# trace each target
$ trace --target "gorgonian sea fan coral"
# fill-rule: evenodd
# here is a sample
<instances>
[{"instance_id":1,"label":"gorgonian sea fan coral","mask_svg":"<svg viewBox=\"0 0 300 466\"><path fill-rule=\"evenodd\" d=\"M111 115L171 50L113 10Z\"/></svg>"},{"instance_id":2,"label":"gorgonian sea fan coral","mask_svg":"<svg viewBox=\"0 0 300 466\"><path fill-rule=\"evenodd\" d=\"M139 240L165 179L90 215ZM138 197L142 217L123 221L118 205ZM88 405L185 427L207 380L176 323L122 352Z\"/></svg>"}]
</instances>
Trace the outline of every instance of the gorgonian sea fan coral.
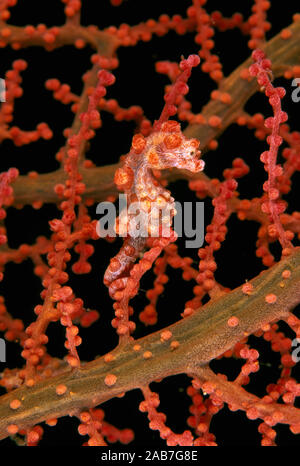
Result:
<instances>
[{"instance_id":1,"label":"gorgonian sea fan coral","mask_svg":"<svg viewBox=\"0 0 300 466\"><path fill-rule=\"evenodd\" d=\"M0 183L0 332L6 344L6 361L1 361L0 436L3 444L37 445L62 444L108 445L112 443L184 446L255 444L292 444L300 430L299 387L296 378L300 325L296 308L300 300L300 215L296 205L300 160L300 134L295 126L300 76L300 14L283 9L275 2L256 0L234 5L200 0L151 4L146 14L143 2L106 0L98 6L76 0L42 2L40 7L29 1L1 0L0 9L1 78L5 81L5 94L0 111L0 133L2 148ZM127 231L130 218L120 212L114 227L121 237L99 235L96 205L103 201L117 204L119 194L127 194L130 203L143 202L143 218L149 218L151 202L170 209L169 219L163 217L155 237L150 237L155 223L148 223L149 238L140 238ZM186 248L185 239L174 231L175 201L205 202L205 241L199 248Z\"/></svg>"}]
</instances>

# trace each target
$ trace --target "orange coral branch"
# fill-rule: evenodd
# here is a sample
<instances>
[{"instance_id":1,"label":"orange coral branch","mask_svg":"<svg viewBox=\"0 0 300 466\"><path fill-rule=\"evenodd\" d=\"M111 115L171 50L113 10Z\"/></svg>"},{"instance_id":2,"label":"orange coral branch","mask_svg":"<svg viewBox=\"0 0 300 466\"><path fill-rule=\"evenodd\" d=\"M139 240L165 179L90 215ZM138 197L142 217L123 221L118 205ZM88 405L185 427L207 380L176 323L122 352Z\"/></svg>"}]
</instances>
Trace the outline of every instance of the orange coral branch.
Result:
<instances>
[{"instance_id":1,"label":"orange coral branch","mask_svg":"<svg viewBox=\"0 0 300 466\"><path fill-rule=\"evenodd\" d=\"M8 435L8 425L15 424L22 428L36 424L45 420L67 415L77 414L84 407L93 407L122 393L145 385L160 378L185 372L192 373L196 366L204 366L211 360L219 356L232 347L246 336L260 329L264 324L287 317L290 310L300 302L300 252L298 248L295 253L250 281L253 288L251 295L243 293L242 286L216 300L212 300L191 316L166 328L131 343L118 347L110 354L114 357L101 357L75 370L68 369L57 376L43 380L30 388L24 386L0 397L0 439ZM295 408L292 412L292 418L286 419L293 423L300 422L300 411ZM161 333L167 330L172 334L171 340L161 342ZM268 303L265 297L276 290L276 302ZM17 410L11 409L10 402L16 399L22 400ZM233 315L238 319L238 325L232 327L228 322ZM58 395L56 388L62 385L66 388L62 395ZM282 275L288 269L291 273L288 279L284 279ZM138 352L133 349L133 345L138 346ZM147 351L151 357L143 357Z\"/></svg>"}]
</instances>

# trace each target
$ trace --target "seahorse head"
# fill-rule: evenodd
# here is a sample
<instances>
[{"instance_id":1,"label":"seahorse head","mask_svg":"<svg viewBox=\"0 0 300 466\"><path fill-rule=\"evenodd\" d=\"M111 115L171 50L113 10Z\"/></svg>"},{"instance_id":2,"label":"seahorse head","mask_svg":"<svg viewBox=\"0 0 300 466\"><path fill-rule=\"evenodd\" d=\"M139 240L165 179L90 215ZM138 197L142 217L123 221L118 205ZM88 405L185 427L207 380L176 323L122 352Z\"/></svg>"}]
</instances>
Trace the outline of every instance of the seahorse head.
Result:
<instances>
[{"instance_id":1,"label":"seahorse head","mask_svg":"<svg viewBox=\"0 0 300 466\"><path fill-rule=\"evenodd\" d=\"M198 172L203 170L205 164L204 161L199 159L200 153L199 146L200 142L196 139L188 139L182 134L179 123L175 121L168 121L163 124L160 130L153 133L147 138L147 144L145 152L149 165L154 169L165 169L175 167L182 169L186 169L192 172Z\"/></svg>"}]
</instances>

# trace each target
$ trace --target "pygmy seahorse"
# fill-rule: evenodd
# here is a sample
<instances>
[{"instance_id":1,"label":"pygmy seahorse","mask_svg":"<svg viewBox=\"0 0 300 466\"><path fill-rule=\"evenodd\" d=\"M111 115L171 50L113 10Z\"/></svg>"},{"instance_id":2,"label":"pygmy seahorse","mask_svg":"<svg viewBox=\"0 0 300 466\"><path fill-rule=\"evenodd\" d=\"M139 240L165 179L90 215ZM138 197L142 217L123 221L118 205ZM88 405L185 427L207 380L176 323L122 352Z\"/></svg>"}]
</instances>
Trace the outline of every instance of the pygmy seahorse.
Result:
<instances>
[{"instance_id":1,"label":"pygmy seahorse","mask_svg":"<svg viewBox=\"0 0 300 466\"><path fill-rule=\"evenodd\" d=\"M148 221L154 207L171 214L162 217L159 227L159 235L163 236L171 227L172 218L175 213L174 199L170 194L153 175L153 170L160 170L175 167L193 172L203 171L204 161L199 159L200 153L198 139L187 139L181 131L180 124L173 120L163 123L159 130L152 133L146 138L140 134L136 134L133 138L131 149L125 158L122 167L117 170L114 179L117 188L127 194L127 204L138 203L141 212ZM120 250L114 258L112 258L104 276L104 284L108 286L112 298L116 290L125 286L128 273L136 260L146 247L147 236L157 236L157 226L159 222L151 220L143 230L143 235L128 233ZM117 233L124 232L130 222L134 224L135 220L133 214L121 214L118 219L116 227ZM142 216L138 215L139 221Z\"/></svg>"}]
</instances>

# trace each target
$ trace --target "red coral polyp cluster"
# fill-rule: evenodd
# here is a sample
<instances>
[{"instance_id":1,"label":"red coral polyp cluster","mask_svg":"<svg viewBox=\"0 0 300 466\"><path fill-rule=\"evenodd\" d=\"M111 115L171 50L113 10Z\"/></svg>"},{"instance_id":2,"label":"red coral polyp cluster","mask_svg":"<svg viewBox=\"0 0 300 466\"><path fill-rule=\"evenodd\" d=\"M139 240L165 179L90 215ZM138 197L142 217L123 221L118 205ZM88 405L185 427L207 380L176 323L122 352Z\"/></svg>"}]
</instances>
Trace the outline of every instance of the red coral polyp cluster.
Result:
<instances>
[{"instance_id":1,"label":"red coral polyp cluster","mask_svg":"<svg viewBox=\"0 0 300 466\"><path fill-rule=\"evenodd\" d=\"M15 168L4 167L0 177L0 283L4 297L0 295L0 332L11 345L19 346L23 365L1 369L0 384L8 393L0 397L0 436L31 446L48 442L41 422L53 428L65 414L77 419L77 431L86 446L104 446L115 442L140 444L140 427L119 428L108 422L101 404L137 388L144 398L138 409L147 416L158 446L161 439L169 446L215 446L224 441L213 433L215 416L224 415L224 439L228 422L228 411L242 411L249 420L260 420L258 427L262 445L275 445L277 432L285 423L293 434L300 433L300 411L296 404L300 391L295 375L300 322L295 309L300 300L300 214L291 201L300 167L300 133L293 129L284 87L275 85L274 79L281 76L299 86L300 16L294 15L292 24L267 41L271 23L267 17L271 1L254 0L249 14L234 13L230 18L212 9L208 0L191 0L172 16L160 14L136 24L111 25L111 17L102 30L96 25L86 25L81 0L61 0L65 23L56 27L42 24L13 25L18 0L1 0L0 5L0 48L11 47L14 60L5 67L5 98L0 107L0 140L6 153L13 149L23 156L24 147L36 143L53 150L57 132L38 117L32 129L18 117L18 102L27 94L22 78L32 72L27 48L40 47L49 53L72 46L87 57L91 68L83 74L81 93L56 70L43 84L47 96L68 107L74 121L57 136L65 139L54 155L57 170L45 174L19 166L14 155ZM184 245L175 227L176 199L184 204L187 198L206 203L204 242L195 252ZM160 43L170 38L167 55L156 48L152 54L154 72L161 76L161 105L158 109L154 81L144 85L141 55L132 64L126 61L126 48L151 43L154 37ZM48 231L27 245L18 228L11 228L10 217L28 205L44 215L50 202L57 213L46 219ZM182 373L186 376L178 393L191 401L184 419L172 401L173 422L158 407L165 405L150 384ZM229 66L221 61L223 32L244 35L251 55L236 71L226 74ZM17 290L16 278L11 279L10 264L31 264L35 282L25 276L26 291L36 297L30 310L24 301L21 317L10 302L11 289ZM119 211L114 219L114 234L100 235L95 206L102 201L113 209L119 194L126 197L129 212ZM271 379L255 392L256 374L264 372L271 348L276 369ZM267 98L268 117L259 112L261 99L255 100L257 114L246 110L248 99L259 91ZM130 11L129 1L105 0L101 18L105 23L105 11ZM132 84L138 76L156 117L149 117L147 105L139 102ZM100 159L115 150L115 142L123 138L120 128L127 127L126 140L117 160ZM235 231L242 225L258 224L256 241ZM52 332L55 327L64 355L54 357ZM122 399L116 407L121 424L134 421L121 410ZM137 203L144 220L139 224L129 209ZM255 260L263 267L251 272L251 246ZM178 191L173 183L180 179L187 180L185 188ZM199 96L207 98L201 112L196 112ZM225 60L236 52L231 45L226 49ZM240 269L235 264L239 250L243 254ZM251 130L260 144L251 146ZM35 293L36 282L40 285L38 302ZM73 75L77 73L76 63L71 63ZM184 224L193 229L191 217ZM12 229L20 233L16 243ZM123 82L124 67L129 79ZM161 211L152 217L154 207ZM90 360L85 351L92 348ZM229 145L223 147L229 133ZM229 286L230 277L236 282Z\"/></svg>"}]
</instances>

